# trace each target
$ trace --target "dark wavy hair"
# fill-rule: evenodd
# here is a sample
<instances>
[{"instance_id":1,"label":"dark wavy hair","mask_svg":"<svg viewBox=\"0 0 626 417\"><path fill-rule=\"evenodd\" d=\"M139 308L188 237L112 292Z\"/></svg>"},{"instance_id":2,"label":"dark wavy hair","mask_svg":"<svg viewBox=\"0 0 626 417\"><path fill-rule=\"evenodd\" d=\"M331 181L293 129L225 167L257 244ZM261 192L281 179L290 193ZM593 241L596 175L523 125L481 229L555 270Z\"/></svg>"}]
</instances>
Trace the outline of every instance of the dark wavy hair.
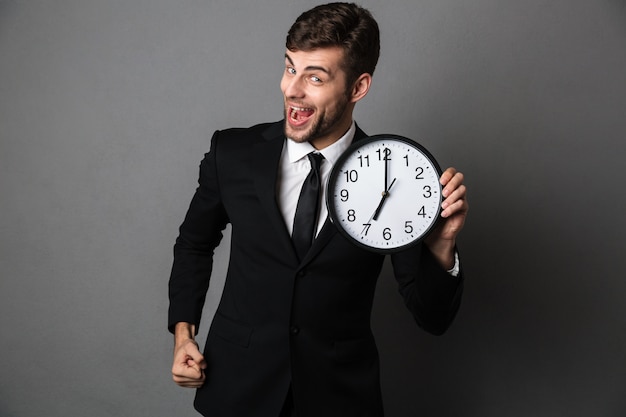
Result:
<instances>
[{"instance_id":1,"label":"dark wavy hair","mask_svg":"<svg viewBox=\"0 0 626 417\"><path fill-rule=\"evenodd\" d=\"M331 47L341 47L344 52L343 68L347 74L348 87L352 85L361 74L366 73L373 75L380 54L380 38L378 25L370 12L362 7L352 3L331 3L318 6L300 15L290 29L286 38L286 47L291 51L309 51L320 48Z\"/></svg>"}]
</instances>

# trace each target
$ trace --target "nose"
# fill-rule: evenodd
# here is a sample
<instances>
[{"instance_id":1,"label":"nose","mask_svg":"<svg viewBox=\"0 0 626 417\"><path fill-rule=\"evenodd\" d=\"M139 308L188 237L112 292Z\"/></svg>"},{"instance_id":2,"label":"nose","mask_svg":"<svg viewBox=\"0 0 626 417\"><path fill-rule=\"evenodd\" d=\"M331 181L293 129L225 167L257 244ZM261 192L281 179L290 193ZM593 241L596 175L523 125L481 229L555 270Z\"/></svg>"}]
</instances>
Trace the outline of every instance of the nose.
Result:
<instances>
[{"instance_id":1,"label":"nose","mask_svg":"<svg viewBox=\"0 0 626 417\"><path fill-rule=\"evenodd\" d=\"M284 76L282 82L282 87L285 97L294 98L303 98L305 94L304 93L304 89L302 83L302 79L297 76Z\"/></svg>"}]
</instances>

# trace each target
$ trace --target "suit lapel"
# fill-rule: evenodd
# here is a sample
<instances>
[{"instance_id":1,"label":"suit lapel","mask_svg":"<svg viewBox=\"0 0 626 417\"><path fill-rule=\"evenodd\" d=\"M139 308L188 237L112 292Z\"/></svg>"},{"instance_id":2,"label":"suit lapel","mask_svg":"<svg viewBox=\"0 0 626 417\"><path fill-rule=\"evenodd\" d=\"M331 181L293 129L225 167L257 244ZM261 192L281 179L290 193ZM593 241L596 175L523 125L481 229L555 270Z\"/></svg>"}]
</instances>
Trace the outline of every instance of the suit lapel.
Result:
<instances>
[{"instance_id":1,"label":"suit lapel","mask_svg":"<svg viewBox=\"0 0 626 417\"><path fill-rule=\"evenodd\" d=\"M278 173L280 159L285 139L283 131L283 126L281 122L277 122L261 134L265 140L257 143L254 150L255 154L253 160L255 176L255 184L258 197L269 219L277 233L277 237L284 248L283 253L291 253L297 260L297 256L280 210L277 203L276 192L277 177Z\"/></svg>"}]
</instances>

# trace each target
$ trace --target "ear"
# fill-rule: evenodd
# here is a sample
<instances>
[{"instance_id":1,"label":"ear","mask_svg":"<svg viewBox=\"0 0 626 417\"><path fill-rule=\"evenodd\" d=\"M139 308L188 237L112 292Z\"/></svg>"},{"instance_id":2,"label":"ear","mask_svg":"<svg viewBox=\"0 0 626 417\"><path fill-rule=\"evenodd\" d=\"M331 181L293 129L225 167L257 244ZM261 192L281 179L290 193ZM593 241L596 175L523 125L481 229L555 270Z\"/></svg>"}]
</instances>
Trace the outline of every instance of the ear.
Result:
<instances>
[{"instance_id":1,"label":"ear","mask_svg":"<svg viewBox=\"0 0 626 417\"><path fill-rule=\"evenodd\" d=\"M367 73L362 73L357 79L353 85L350 98L352 103L356 103L364 97L365 97L369 90L371 85L372 79L371 74Z\"/></svg>"}]
</instances>

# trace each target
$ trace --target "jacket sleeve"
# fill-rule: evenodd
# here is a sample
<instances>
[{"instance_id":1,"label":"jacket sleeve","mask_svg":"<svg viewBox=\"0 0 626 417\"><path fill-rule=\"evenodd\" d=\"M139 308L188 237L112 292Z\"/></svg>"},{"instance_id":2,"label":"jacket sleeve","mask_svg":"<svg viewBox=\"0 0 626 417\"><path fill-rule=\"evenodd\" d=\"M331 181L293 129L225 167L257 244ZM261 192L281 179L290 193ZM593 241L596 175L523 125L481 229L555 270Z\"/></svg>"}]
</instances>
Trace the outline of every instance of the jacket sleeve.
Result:
<instances>
[{"instance_id":1,"label":"jacket sleeve","mask_svg":"<svg viewBox=\"0 0 626 417\"><path fill-rule=\"evenodd\" d=\"M399 290L406 305L413 315L419 326L432 334L441 335L449 328L460 306L463 289L463 272L461 268L457 277L452 276L439 265L425 245L420 244L415 247L391 256L394 273L399 285Z\"/></svg>"},{"instance_id":2,"label":"jacket sleeve","mask_svg":"<svg viewBox=\"0 0 626 417\"><path fill-rule=\"evenodd\" d=\"M196 325L196 331L198 330L212 270L214 249L218 246L223 236L223 231L228 222L228 217L223 207L216 166L216 162L219 151L218 138L220 132L216 132L213 136L210 150L204 157L200 165L199 183L179 232L174 247L174 259L169 282L169 297L168 328L172 333L176 322L188 322Z\"/></svg>"}]
</instances>

